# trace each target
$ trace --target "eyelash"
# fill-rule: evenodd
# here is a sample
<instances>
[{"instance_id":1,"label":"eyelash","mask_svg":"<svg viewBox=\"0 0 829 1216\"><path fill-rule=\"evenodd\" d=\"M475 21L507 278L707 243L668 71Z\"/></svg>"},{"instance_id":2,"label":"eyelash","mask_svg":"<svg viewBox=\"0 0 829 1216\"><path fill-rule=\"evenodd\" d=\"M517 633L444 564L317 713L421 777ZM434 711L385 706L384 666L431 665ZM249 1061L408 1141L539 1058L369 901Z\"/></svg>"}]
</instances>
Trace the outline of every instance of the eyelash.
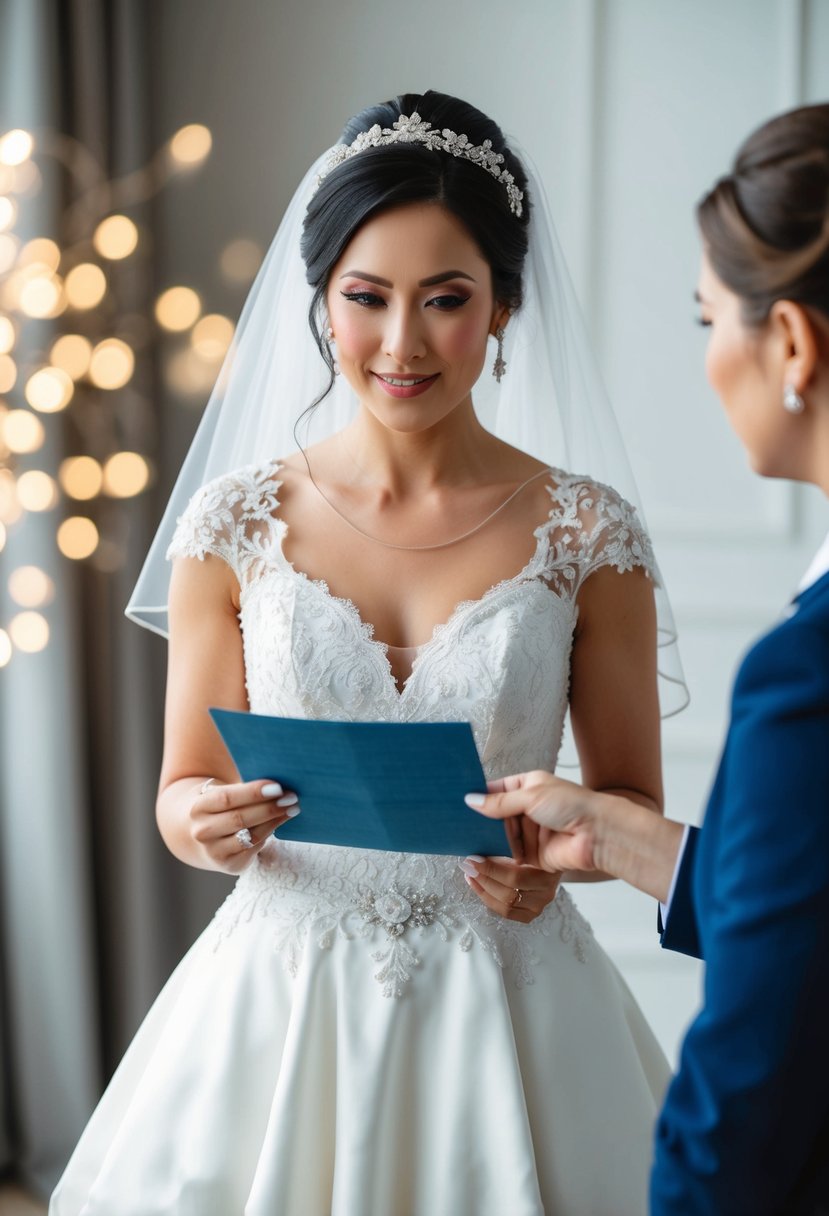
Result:
<instances>
[{"instance_id":1,"label":"eyelash","mask_svg":"<svg viewBox=\"0 0 829 1216\"><path fill-rule=\"evenodd\" d=\"M700 317L695 319L696 320L696 324L704 328L709 328L712 324L711 320L705 319Z\"/></svg>"},{"instance_id":2,"label":"eyelash","mask_svg":"<svg viewBox=\"0 0 829 1216\"><path fill-rule=\"evenodd\" d=\"M470 297L449 294L435 297L427 302L430 306L437 306L437 311L444 311L451 312L463 306ZM344 299L352 301L363 307L372 308L385 305L383 299L374 293L361 291L355 292L340 292Z\"/></svg>"}]
</instances>

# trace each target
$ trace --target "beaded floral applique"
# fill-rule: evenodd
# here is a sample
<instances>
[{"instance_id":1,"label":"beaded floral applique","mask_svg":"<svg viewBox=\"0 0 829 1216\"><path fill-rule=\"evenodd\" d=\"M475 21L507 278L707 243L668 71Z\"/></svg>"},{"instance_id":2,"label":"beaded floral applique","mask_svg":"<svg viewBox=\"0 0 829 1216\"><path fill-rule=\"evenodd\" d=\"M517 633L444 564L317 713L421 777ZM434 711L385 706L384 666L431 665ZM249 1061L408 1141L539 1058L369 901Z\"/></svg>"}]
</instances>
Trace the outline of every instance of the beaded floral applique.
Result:
<instances>
[{"instance_id":1,"label":"beaded floral applique","mask_svg":"<svg viewBox=\"0 0 829 1216\"><path fill-rule=\"evenodd\" d=\"M533 943L557 930L560 940L570 945L579 962L585 962L592 931L565 891L560 889L555 901L530 926L506 920L491 913L458 876L455 859L426 856L379 854L362 850L328 849L323 871L312 852L320 847L273 844L246 870L213 921L216 949L242 924L262 920L270 926L272 943L290 975L297 976L303 953L309 942L326 951L338 940L365 939L377 948L370 951L371 959L382 966L373 974L386 997L401 997L421 961L416 946L418 936L435 932L443 942L466 951L481 947L519 988L533 982L533 970L539 960ZM388 878L401 869L416 871L417 885Z\"/></svg>"}]
</instances>

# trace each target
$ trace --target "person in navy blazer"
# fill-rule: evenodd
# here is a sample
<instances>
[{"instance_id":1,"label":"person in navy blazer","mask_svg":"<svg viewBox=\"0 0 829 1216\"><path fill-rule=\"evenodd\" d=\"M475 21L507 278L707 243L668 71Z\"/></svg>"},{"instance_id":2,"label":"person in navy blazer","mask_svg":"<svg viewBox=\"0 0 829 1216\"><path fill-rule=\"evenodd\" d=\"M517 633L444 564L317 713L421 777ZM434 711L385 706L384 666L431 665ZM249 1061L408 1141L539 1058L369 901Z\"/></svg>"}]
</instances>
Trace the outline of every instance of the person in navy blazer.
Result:
<instances>
[{"instance_id":1,"label":"person in navy blazer","mask_svg":"<svg viewBox=\"0 0 829 1216\"><path fill-rule=\"evenodd\" d=\"M660 899L661 945L705 959L704 1002L684 1041L678 1070L658 1121L651 1189L651 1216L829 1216L829 537L779 621L744 657L734 683L730 725L702 828L687 827L606 791L592 791L542 772L522 774L491 784L489 797L469 796L469 804L496 818L519 815L525 855L552 870L598 870L620 877ZM702 323L711 327L705 368L758 474L815 483L829 496L829 104L793 110L766 123L742 145L732 170L702 199L697 212L703 247L698 298Z\"/></svg>"}]
</instances>

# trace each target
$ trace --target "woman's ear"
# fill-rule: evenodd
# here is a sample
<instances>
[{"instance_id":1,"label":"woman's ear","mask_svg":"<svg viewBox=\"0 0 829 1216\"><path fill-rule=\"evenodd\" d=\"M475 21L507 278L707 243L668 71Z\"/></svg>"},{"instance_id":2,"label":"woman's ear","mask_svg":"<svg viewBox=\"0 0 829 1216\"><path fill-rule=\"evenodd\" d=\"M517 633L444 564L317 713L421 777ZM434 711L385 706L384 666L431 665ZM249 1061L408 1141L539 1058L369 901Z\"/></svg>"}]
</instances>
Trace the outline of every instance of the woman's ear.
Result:
<instances>
[{"instance_id":1,"label":"woman's ear","mask_svg":"<svg viewBox=\"0 0 829 1216\"><path fill-rule=\"evenodd\" d=\"M815 323L806 308L792 301L780 300L773 305L769 315L774 334L779 343L782 360L783 383L792 385L796 392L802 395L806 390L814 374L819 357L820 338L815 328Z\"/></svg>"},{"instance_id":2,"label":"woman's ear","mask_svg":"<svg viewBox=\"0 0 829 1216\"><path fill-rule=\"evenodd\" d=\"M496 303L489 331L491 336L495 336L496 331L500 328L505 330L512 312L506 307Z\"/></svg>"}]
</instances>

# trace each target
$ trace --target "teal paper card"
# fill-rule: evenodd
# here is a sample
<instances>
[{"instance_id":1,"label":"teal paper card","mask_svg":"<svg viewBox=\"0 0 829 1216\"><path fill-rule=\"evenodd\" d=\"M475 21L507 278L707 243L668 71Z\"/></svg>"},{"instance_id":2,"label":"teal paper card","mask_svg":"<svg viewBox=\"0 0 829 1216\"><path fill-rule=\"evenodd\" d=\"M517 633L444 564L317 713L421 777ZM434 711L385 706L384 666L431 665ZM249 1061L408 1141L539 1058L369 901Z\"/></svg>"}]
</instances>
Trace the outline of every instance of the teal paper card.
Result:
<instances>
[{"instance_id":1,"label":"teal paper card","mask_svg":"<svg viewBox=\"0 0 829 1216\"><path fill-rule=\"evenodd\" d=\"M243 780L272 779L298 794L301 813L277 830L278 839L382 850L462 856L468 854L509 856L510 852L502 822L488 820L466 806L464 794L486 792L486 782L469 723L396 723L320 721L284 718L211 708L210 713Z\"/></svg>"}]
</instances>

